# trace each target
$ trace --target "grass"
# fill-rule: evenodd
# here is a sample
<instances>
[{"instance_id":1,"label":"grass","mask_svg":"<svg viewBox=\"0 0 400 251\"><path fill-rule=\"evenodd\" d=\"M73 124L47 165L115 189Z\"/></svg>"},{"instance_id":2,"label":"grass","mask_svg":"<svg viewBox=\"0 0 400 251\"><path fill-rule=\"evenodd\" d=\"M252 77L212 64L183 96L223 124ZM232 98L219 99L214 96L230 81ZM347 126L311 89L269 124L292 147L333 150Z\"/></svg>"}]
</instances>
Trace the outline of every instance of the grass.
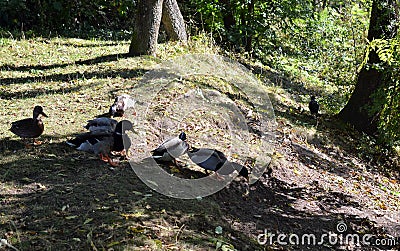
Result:
<instances>
[{"instance_id":1,"label":"grass","mask_svg":"<svg viewBox=\"0 0 400 251\"><path fill-rule=\"evenodd\" d=\"M197 233L187 226L191 221L195 225L200 222L214 225L221 220L212 220L196 207L218 208L216 204L210 201L174 201L183 205L183 209L191 214L183 215L179 208L170 203L166 197L156 195L137 178L129 167L124 168L117 173L112 173L94 156L76 151L66 146L65 141L76 133L83 132L82 126L89 119L107 110L117 94L130 93L145 72L152 69L163 59L188 52L204 52L204 49L194 50L196 43L203 43L201 37L185 48L178 44L160 45L158 58L146 57L126 57L129 41L110 41L55 38L23 40L1 39L0 60L1 74L1 85L0 94L2 106L7 108L1 111L2 123L0 129L2 135L1 144L1 202L1 236L20 250L45 249L133 249L141 245L143 250L172 249L197 250L199 246L214 247L214 239L226 241L222 238L216 238L202 232ZM34 105L42 105L49 118L44 118L45 132L40 138L45 144L33 148L25 149L20 139L8 130L12 121L31 116ZM214 226L203 230L212 233ZM173 218L166 210L175 212Z\"/></svg>"},{"instance_id":2,"label":"grass","mask_svg":"<svg viewBox=\"0 0 400 251\"><path fill-rule=\"evenodd\" d=\"M205 198L194 200L173 199L153 191L140 180L124 160L114 172L95 156L76 151L65 144L65 140L82 131L82 125L95 116L106 111L117 94L135 92L145 72L156 68L160 62L190 53L216 53L220 51L205 36L193 37L187 47L177 43L160 44L157 57L127 57L129 41L109 41L56 38L50 39L38 38L26 40L0 39L0 96L2 104L0 134L0 237L20 250L292 250L297 247L274 244L269 246L257 244L257 235L266 229L289 233L306 233L323 229L334 230L338 219L346 220L356 233L365 232L385 236L384 224L367 220L372 211L390 218L399 210L399 181L392 171L381 173L370 168L377 163L372 151L372 161L358 154L359 134L351 130L343 133L329 117L318 127L314 127L314 121L304 113L299 112L298 107L306 108L307 100L296 96L298 89L276 71L263 72L260 76L273 83L268 88L274 107L278 125L272 165L273 175L269 178L265 175L251 187L249 197L242 197L246 187L241 180L237 180L221 191ZM152 107L154 114L164 116L168 111L165 106L180 106L173 98L186 93L195 86L217 89L246 111L251 108L251 100L241 100L238 91L230 86L221 78L210 76L203 78L194 76L170 83L173 88L160 94L159 104ZM31 116L33 107L40 104L49 117L44 119L45 131L40 138L44 144L26 149L21 140L8 130L12 121ZM198 121L197 112L183 119L188 130L196 131L204 141L216 147L229 147L229 138L222 128L228 126L210 113L204 113L205 120ZM141 128L150 132L151 144L157 145L161 140L155 123ZM201 172L182 169L170 171L188 178L205 176ZM306 86L303 95L308 95L308 91L325 87L318 82L313 86ZM359 215L341 211L345 207L354 208L363 213ZM398 163L395 156L390 156L393 161L386 163L387 158L379 159L384 166ZM192 143L201 138L192 134ZM316 204L326 209L318 211ZM322 250L336 250L329 246ZM213 135L214 142L206 135ZM258 137L250 138L257 143ZM231 154L229 158L240 158Z\"/></svg>"}]
</instances>

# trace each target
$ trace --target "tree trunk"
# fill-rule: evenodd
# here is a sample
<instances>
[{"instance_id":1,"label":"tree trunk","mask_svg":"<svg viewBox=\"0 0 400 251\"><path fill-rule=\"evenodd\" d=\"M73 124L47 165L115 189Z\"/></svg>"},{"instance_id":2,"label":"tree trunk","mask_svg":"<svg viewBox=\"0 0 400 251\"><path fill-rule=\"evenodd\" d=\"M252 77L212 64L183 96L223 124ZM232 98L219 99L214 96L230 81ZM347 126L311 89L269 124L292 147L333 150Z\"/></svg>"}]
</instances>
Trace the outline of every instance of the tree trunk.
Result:
<instances>
[{"instance_id":1,"label":"tree trunk","mask_svg":"<svg viewBox=\"0 0 400 251\"><path fill-rule=\"evenodd\" d=\"M231 1L229 0L221 0L221 5L223 9L222 13L223 17L223 21L225 29L226 29L229 33L236 24L236 21L233 13Z\"/></svg>"},{"instance_id":2,"label":"tree trunk","mask_svg":"<svg viewBox=\"0 0 400 251\"><path fill-rule=\"evenodd\" d=\"M156 51L157 40L162 16L162 8L163 0L139 0L137 6L137 11L136 16L134 22L134 29L132 39L129 50L129 54L133 56L146 54L147 55L154 55Z\"/></svg>"},{"instance_id":3,"label":"tree trunk","mask_svg":"<svg viewBox=\"0 0 400 251\"><path fill-rule=\"evenodd\" d=\"M187 35L184 20L176 0L164 0L163 5L162 18L162 22L168 35L169 39L181 41L185 43L187 42Z\"/></svg>"},{"instance_id":4,"label":"tree trunk","mask_svg":"<svg viewBox=\"0 0 400 251\"><path fill-rule=\"evenodd\" d=\"M253 48L252 45L254 32L253 31L253 27L250 27L251 23L253 23L248 20L251 20L254 13L255 0L250 0L247 5L248 9L248 14L247 21L248 31L246 32L245 41L245 51L247 52L251 52Z\"/></svg>"},{"instance_id":5,"label":"tree trunk","mask_svg":"<svg viewBox=\"0 0 400 251\"><path fill-rule=\"evenodd\" d=\"M383 83L383 72L371 67L374 64L381 62L375 51L371 51L366 67L365 67L360 71L355 89L350 99L344 108L340 112L338 115L340 119L353 125L357 130L362 131L370 135L377 133L378 118L378 114L370 114L369 109L373 101L371 96ZM377 38L383 38L388 39L393 38L396 34L397 30L396 26L391 23L397 19L395 8L396 0L374 0L372 5L368 35L368 40L371 41Z\"/></svg>"},{"instance_id":6,"label":"tree trunk","mask_svg":"<svg viewBox=\"0 0 400 251\"><path fill-rule=\"evenodd\" d=\"M138 0L136 16L134 22L134 29L132 39L129 50L129 55L133 56L146 54L147 55L155 55L156 51L157 42L161 21L163 21L166 31L170 39L187 42L187 35L184 21L180 11L176 0Z\"/></svg>"}]
</instances>

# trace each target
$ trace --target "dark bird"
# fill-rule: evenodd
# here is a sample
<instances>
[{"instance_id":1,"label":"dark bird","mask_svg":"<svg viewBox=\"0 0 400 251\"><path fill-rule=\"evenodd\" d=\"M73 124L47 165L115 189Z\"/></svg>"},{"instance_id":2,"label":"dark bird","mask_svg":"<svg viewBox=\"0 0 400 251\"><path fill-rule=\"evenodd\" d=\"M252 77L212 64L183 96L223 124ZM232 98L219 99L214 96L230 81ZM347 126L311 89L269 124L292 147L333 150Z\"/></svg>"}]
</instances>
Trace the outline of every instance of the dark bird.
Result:
<instances>
[{"instance_id":1,"label":"dark bird","mask_svg":"<svg viewBox=\"0 0 400 251\"><path fill-rule=\"evenodd\" d=\"M156 160L161 161L167 162L168 161L175 161L175 157L176 158L186 153L189 147L188 143L186 141L186 136L185 132L181 132L178 137L171 138L163 142L162 144L152 151L153 158Z\"/></svg>"},{"instance_id":2,"label":"dark bird","mask_svg":"<svg viewBox=\"0 0 400 251\"><path fill-rule=\"evenodd\" d=\"M200 149L192 147L187 153L190 159L196 164L206 170L217 172L222 175L228 175L234 172L235 170L238 171L240 176L245 177L248 181L249 177L248 169L240 164L228 161L226 157L222 152L215 149L204 148L200 148ZM226 168L220 169L225 165L226 163Z\"/></svg>"},{"instance_id":3,"label":"dark bird","mask_svg":"<svg viewBox=\"0 0 400 251\"><path fill-rule=\"evenodd\" d=\"M120 152L121 154L126 156L131 145L131 141L129 137L126 133L126 131L129 131L133 129L133 126L131 122L127 120L121 120L116 126L114 134L114 144L112 150L112 151L116 152Z\"/></svg>"},{"instance_id":4,"label":"dark bird","mask_svg":"<svg viewBox=\"0 0 400 251\"><path fill-rule=\"evenodd\" d=\"M38 137L43 133L44 130L44 126L40 116L49 117L43 112L43 108L40 106L35 106L33 112L33 117L24 119L18 121L12 122L12 127L11 125L10 131L19 136L22 138L33 138L35 144L41 144L34 139Z\"/></svg>"},{"instance_id":5,"label":"dark bird","mask_svg":"<svg viewBox=\"0 0 400 251\"><path fill-rule=\"evenodd\" d=\"M99 131L102 132L114 132L118 121L110 118L105 117L102 117L87 121L87 124L83 127L85 128L91 132Z\"/></svg>"},{"instance_id":6,"label":"dark bird","mask_svg":"<svg viewBox=\"0 0 400 251\"><path fill-rule=\"evenodd\" d=\"M116 97L114 102L111 106L109 110L109 115L112 117L120 117L124 116L125 112L129 109L134 108L135 104L135 101L130 95L124 94L117 97Z\"/></svg>"},{"instance_id":7,"label":"dark bird","mask_svg":"<svg viewBox=\"0 0 400 251\"><path fill-rule=\"evenodd\" d=\"M127 153L131 145L131 141L125 131L131 130L133 127L131 122L126 120L122 120L116 125L114 133L106 129L102 131L101 130L97 130L77 135L75 138L66 142L69 145L74 147L78 150L83 151L90 152L100 156L101 159L109 163L113 166L117 166L117 164L111 160L109 156L112 151L117 152L123 152Z\"/></svg>"},{"instance_id":8,"label":"dark bird","mask_svg":"<svg viewBox=\"0 0 400 251\"><path fill-rule=\"evenodd\" d=\"M318 115L319 109L319 105L317 101L315 100L315 96L311 96L311 101L309 103L309 109L312 115L314 115L316 118Z\"/></svg>"}]
</instances>

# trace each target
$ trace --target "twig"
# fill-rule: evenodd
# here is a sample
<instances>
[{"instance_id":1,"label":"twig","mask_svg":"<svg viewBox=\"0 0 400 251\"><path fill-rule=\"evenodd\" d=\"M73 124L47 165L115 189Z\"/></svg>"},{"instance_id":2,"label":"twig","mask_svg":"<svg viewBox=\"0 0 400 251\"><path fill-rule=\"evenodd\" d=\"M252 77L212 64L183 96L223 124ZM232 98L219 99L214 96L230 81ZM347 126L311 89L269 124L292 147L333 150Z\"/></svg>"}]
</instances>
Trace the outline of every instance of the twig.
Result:
<instances>
[{"instance_id":1,"label":"twig","mask_svg":"<svg viewBox=\"0 0 400 251\"><path fill-rule=\"evenodd\" d=\"M179 229L176 235L175 240L176 245L178 243L178 239L179 235L182 231L182 230L185 226L185 224L183 224Z\"/></svg>"}]
</instances>

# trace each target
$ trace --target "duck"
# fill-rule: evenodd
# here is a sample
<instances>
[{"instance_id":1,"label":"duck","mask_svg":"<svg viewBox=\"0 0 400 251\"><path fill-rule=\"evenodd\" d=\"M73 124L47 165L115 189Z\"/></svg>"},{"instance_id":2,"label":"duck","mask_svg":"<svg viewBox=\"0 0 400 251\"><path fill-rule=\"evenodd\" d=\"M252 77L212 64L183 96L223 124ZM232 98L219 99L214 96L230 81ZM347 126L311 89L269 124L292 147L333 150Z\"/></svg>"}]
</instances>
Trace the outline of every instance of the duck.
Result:
<instances>
[{"instance_id":1,"label":"duck","mask_svg":"<svg viewBox=\"0 0 400 251\"><path fill-rule=\"evenodd\" d=\"M215 172L220 171L216 174L228 175L234 172L235 170L239 172L239 176L249 179L249 173L247 168L237 163L228 161L224 153L220 151L215 149L205 148L198 148L192 147L187 153L192 162L196 164L206 170ZM226 168L221 169L225 164Z\"/></svg>"},{"instance_id":2,"label":"duck","mask_svg":"<svg viewBox=\"0 0 400 251\"><path fill-rule=\"evenodd\" d=\"M186 141L187 137L185 132L181 132L177 137L174 137L169 139L165 141L155 149L152 151L152 155L155 160L158 161L167 162L172 161L176 163L175 158L176 158L186 153L189 147L188 143Z\"/></svg>"},{"instance_id":3,"label":"duck","mask_svg":"<svg viewBox=\"0 0 400 251\"><path fill-rule=\"evenodd\" d=\"M116 97L114 102L110 107L109 111L109 115L112 117L123 117L126 111L131 108L134 108L135 104L135 100L129 95L127 94L123 94L121 95Z\"/></svg>"},{"instance_id":4,"label":"duck","mask_svg":"<svg viewBox=\"0 0 400 251\"><path fill-rule=\"evenodd\" d=\"M312 115L316 117L318 117L319 108L319 104L316 100L316 98L313 94L313 96L311 96L311 99L309 103L309 109Z\"/></svg>"},{"instance_id":5,"label":"duck","mask_svg":"<svg viewBox=\"0 0 400 251\"><path fill-rule=\"evenodd\" d=\"M101 117L90 120L88 120L86 125L83 127L91 132L99 131L100 132L110 132L110 133L114 132L118 123L118 121L117 120L106 117Z\"/></svg>"},{"instance_id":6,"label":"duck","mask_svg":"<svg viewBox=\"0 0 400 251\"><path fill-rule=\"evenodd\" d=\"M123 120L118 122L114 132L110 132L110 131L106 129L102 131L100 130L91 131L77 135L75 138L66 142L69 145L76 148L77 150L89 152L99 156L103 161L108 162L112 166L117 166L117 162L116 164L109 156L111 152L123 152L126 154L131 145L131 141L126 133L127 130L131 130L133 126L131 122L127 120Z\"/></svg>"},{"instance_id":7,"label":"duck","mask_svg":"<svg viewBox=\"0 0 400 251\"><path fill-rule=\"evenodd\" d=\"M126 131L129 131L133 129L133 125L130 121L126 120L121 120L116 126L114 134L114 145L112 149L112 151L119 153L123 155L127 156L128 152L129 149L132 143L129 137L126 133Z\"/></svg>"},{"instance_id":8,"label":"duck","mask_svg":"<svg viewBox=\"0 0 400 251\"><path fill-rule=\"evenodd\" d=\"M41 119L42 115L44 117L48 117L43 111L43 107L41 106L35 106L33 110L33 116L32 118L28 118L13 122L11 126L10 131L16 135L21 137L22 138L33 138L34 140L34 144L40 144L40 142L36 141L36 138L43 134L44 129L44 125Z\"/></svg>"}]
</instances>

